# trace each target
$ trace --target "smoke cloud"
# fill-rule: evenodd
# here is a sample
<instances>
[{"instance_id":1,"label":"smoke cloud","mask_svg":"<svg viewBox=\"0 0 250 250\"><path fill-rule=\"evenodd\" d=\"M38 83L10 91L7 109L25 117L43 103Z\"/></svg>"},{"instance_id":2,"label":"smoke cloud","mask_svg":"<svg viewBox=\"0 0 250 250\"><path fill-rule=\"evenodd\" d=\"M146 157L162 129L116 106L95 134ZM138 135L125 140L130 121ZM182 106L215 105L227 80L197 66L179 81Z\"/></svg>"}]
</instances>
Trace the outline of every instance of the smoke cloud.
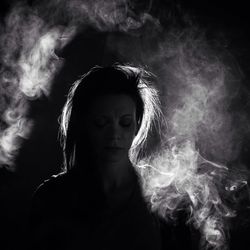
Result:
<instances>
[{"instance_id":1,"label":"smoke cloud","mask_svg":"<svg viewBox=\"0 0 250 250\"><path fill-rule=\"evenodd\" d=\"M15 6L7 16L5 20L5 25L2 29L0 44L1 50L1 71L0 75L1 97L1 123L2 123L0 135L0 161L1 165L13 170L15 157L21 145L22 138L27 138L32 129L32 121L26 118L29 106L29 100L38 98L42 95L49 95L50 87L50 80L53 75L60 66L60 61L54 53L59 35L61 34L59 30L55 28L49 29L46 23L29 7L23 4Z\"/></svg>"},{"instance_id":2,"label":"smoke cloud","mask_svg":"<svg viewBox=\"0 0 250 250\"><path fill-rule=\"evenodd\" d=\"M141 6L130 1L121 0L95 1L73 0L55 0L53 1L37 1L31 6L24 3L15 5L7 16L1 30L0 46L1 50L0 95L0 166L14 170L15 157L21 145L22 138L27 138L32 130L32 122L27 116L30 100L50 95L53 78L63 65L63 59L56 55L55 50L60 50L70 42L78 32L83 32L86 27L93 27L100 31L110 32L107 42L107 51L117 53L122 61L145 66L156 75L162 106L163 117L161 127L160 139L155 145L156 150L143 160L139 169L142 176L145 196L149 199L153 209L163 216L166 220L171 221L178 217L178 211L182 210L187 213L187 223L190 223L202 233L202 244L217 249L223 249L227 247L229 219L236 216L238 199L235 195L247 186L248 174L241 165L229 165L239 159L243 138L249 138L249 129L246 125L250 118L243 107L234 105L242 94L241 72L238 70L228 52L216 43L208 40L204 32L199 28L187 25L185 28L174 25L170 28L162 25L161 20L150 13L152 2Z\"/></svg>"},{"instance_id":3,"label":"smoke cloud","mask_svg":"<svg viewBox=\"0 0 250 250\"><path fill-rule=\"evenodd\" d=\"M228 249L228 236L231 218L237 216L240 200L245 196L245 209L249 209L249 188L247 184L249 176L249 170L240 162L243 140L249 140L249 106L238 101L245 95L249 98L249 93L242 84L243 75L235 60L220 42L208 40L204 31L197 26L188 24L185 28L174 27L169 29L160 28L152 24L142 28L137 36L129 34L129 38L121 39L115 35L110 37L109 44L116 44L116 48L109 48L118 52L125 62L132 60L137 63L145 65L158 77L158 84L162 104L163 118L161 137L155 150L150 150L150 156L142 160L139 171L143 178L145 195L149 200L153 209L166 219L172 222L177 219L180 211L185 212L188 218L186 223L190 223L201 232L202 236L201 248L208 247L215 249Z\"/></svg>"},{"instance_id":4,"label":"smoke cloud","mask_svg":"<svg viewBox=\"0 0 250 250\"><path fill-rule=\"evenodd\" d=\"M0 161L1 165L13 170L15 157L21 145L21 138L26 138L31 131L32 121L26 119L29 104L28 100L39 98L42 95L49 96L53 78L63 64L63 60L56 55L55 50L60 50L70 42L78 32L90 26L102 31L115 31L119 30L125 32L130 30L137 29L145 23L151 16L144 14L140 14L136 15L131 9L129 2L123 0L117 1L85 1L77 0L73 1L65 0L60 1L35 1L32 6L28 5L24 1L13 6L13 7L7 15L1 28L1 37L0 41L1 55L1 80L0 84L1 88L1 120L0 143Z\"/></svg>"},{"instance_id":5,"label":"smoke cloud","mask_svg":"<svg viewBox=\"0 0 250 250\"><path fill-rule=\"evenodd\" d=\"M238 160L244 135L249 138L249 129L244 123L248 117L244 106L238 107L237 112L233 112L234 101L242 90L241 74L225 60L226 51L221 49L219 53L215 45L211 44L201 32L192 27L180 32L167 32L165 41L160 41L158 50L148 63L158 70L160 77L159 84L163 90L163 111L167 121L163 135L161 149L142 165L142 171L144 175L146 196L150 197L152 208L160 213L164 217L173 220L179 210L184 210L188 215L191 223L202 232L203 240L200 246L209 245L216 249L227 249L229 219L237 215L235 193L247 185L248 175L241 167L240 163L232 167L243 173L236 180L231 172L232 166L228 164Z\"/></svg>"}]
</instances>

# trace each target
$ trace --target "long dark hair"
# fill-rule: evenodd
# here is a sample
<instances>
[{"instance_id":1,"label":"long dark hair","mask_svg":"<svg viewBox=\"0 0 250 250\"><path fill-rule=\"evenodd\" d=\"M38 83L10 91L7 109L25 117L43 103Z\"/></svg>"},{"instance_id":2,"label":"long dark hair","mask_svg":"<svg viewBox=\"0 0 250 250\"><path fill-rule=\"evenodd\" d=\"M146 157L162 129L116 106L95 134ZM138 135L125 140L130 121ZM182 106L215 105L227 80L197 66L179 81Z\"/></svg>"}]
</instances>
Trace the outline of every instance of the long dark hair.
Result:
<instances>
[{"instance_id":1,"label":"long dark hair","mask_svg":"<svg viewBox=\"0 0 250 250\"><path fill-rule=\"evenodd\" d=\"M136 105L136 117L139 130L133 142L129 153L131 162L135 165L139 159L139 153L142 149L155 116L159 114L159 101L157 91L153 84L149 81L152 76L149 72L141 68L125 65L114 64L113 66L105 67L95 66L78 80L74 82L70 90L60 118L60 133L64 156L64 162L63 171L67 172L75 166L75 150L79 133L79 124L82 119L84 110L87 108L93 98L96 97L107 94L127 94L133 99Z\"/></svg>"}]
</instances>

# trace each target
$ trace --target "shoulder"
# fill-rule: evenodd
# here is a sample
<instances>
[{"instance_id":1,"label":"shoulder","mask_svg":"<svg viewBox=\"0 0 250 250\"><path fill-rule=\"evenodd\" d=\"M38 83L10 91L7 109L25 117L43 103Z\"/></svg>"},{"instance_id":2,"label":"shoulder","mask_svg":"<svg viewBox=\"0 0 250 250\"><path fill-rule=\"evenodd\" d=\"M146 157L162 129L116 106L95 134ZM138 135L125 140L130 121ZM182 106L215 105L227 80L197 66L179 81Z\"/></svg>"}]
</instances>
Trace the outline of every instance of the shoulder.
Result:
<instances>
[{"instance_id":1,"label":"shoulder","mask_svg":"<svg viewBox=\"0 0 250 250\"><path fill-rule=\"evenodd\" d=\"M37 188L35 191L34 196L38 196L42 197L46 195L51 194L59 189L64 185L68 178L66 173L59 173L61 174L53 175L48 179L44 180Z\"/></svg>"},{"instance_id":2,"label":"shoulder","mask_svg":"<svg viewBox=\"0 0 250 250\"><path fill-rule=\"evenodd\" d=\"M32 200L33 203L46 204L54 205L55 207L58 202L58 204L70 195L73 188L74 182L71 177L70 174L66 173L61 173L56 175L52 175L50 178L45 180L38 186L33 195Z\"/></svg>"},{"instance_id":3,"label":"shoulder","mask_svg":"<svg viewBox=\"0 0 250 250\"><path fill-rule=\"evenodd\" d=\"M34 193L31 202L31 220L36 221L40 221L50 218L60 216L68 207L71 203L72 191L71 181L67 172L62 174L54 175L47 179L42 182L38 187Z\"/></svg>"}]
</instances>

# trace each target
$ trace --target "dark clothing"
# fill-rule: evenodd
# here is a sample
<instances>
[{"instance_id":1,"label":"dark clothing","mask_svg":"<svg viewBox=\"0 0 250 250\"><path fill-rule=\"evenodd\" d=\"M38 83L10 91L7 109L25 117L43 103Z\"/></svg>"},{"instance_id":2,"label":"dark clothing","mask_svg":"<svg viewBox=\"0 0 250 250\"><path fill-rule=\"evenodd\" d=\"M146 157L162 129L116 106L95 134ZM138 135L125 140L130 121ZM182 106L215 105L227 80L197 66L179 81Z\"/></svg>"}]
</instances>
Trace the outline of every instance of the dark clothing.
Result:
<instances>
[{"instance_id":1,"label":"dark clothing","mask_svg":"<svg viewBox=\"0 0 250 250\"><path fill-rule=\"evenodd\" d=\"M33 240L32 249L49 249L72 250L76 249L99 250L111 250L116 249L123 250L161 250L161 240L159 222L149 210L147 205L142 196L139 183L136 182L128 198L119 208L113 208L109 206L96 179L91 179L91 176L85 176L76 170L73 170L67 173L52 177L50 180L46 181L39 187L34 196L30 222L31 226L31 232Z\"/></svg>"}]
</instances>

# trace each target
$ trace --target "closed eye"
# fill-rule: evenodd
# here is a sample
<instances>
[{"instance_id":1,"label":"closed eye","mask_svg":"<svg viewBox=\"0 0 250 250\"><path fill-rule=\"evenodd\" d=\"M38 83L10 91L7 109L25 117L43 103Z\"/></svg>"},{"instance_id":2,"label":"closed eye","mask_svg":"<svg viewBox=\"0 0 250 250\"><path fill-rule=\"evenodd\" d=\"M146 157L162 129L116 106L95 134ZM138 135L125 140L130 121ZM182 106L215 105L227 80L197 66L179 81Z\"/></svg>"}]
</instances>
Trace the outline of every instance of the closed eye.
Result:
<instances>
[{"instance_id":1,"label":"closed eye","mask_svg":"<svg viewBox=\"0 0 250 250\"><path fill-rule=\"evenodd\" d=\"M108 123L108 119L105 117L99 117L95 119L94 118L94 123L96 127L101 128L105 127Z\"/></svg>"},{"instance_id":2,"label":"closed eye","mask_svg":"<svg viewBox=\"0 0 250 250\"><path fill-rule=\"evenodd\" d=\"M133 121L131 116L124 116L126 117L122 117L120 121L120 125L124 127L127 127L131 126L132 122Z\"/></svg>"}]
</instances>

